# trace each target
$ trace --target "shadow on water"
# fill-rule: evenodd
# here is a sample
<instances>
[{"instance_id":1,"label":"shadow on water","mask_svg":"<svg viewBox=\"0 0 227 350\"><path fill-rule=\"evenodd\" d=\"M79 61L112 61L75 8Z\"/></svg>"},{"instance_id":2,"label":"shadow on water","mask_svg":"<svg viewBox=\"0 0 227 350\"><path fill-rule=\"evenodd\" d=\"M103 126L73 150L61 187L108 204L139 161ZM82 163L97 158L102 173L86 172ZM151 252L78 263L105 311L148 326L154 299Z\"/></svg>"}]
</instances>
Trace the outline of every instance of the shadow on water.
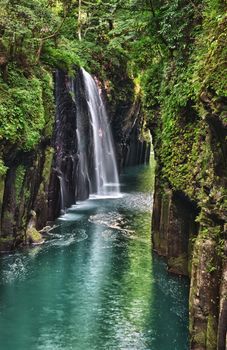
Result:
<instances>
[{"instance_id":1,"label":"shadow on water","mask_svg":"<svg viewBox=\"0 0 227 350\"><path fill-rule=\"evenodd\" d=\"M188 280L167 274L165 262L151 253L151 211L153 171L150 167L135 167L126 170L121 178L123 197L113 199L94 199L79 203L68 210L66 215L57 220L58 227L54 230L49 240L42 246L33 248L27 252L1 257L0 307L0 342L2 350L28 350L32 349L43 350L68 350L121 349L134 350L181 350L188 349Z\"/></svg>"}]
</instances>

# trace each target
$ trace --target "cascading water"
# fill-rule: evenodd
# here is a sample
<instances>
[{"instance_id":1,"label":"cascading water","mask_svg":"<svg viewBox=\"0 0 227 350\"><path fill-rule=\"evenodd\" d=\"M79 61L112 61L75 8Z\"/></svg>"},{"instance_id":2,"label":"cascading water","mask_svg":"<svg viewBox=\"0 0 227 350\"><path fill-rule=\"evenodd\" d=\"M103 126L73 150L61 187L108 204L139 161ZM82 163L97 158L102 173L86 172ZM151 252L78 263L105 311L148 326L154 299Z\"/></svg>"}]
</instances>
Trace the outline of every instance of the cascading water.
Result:
<instances>
[{"instance_id":1,"label":"cascading water","mask_svg":"<svg viewBox=\"0 0 227 350\"><path fill-rule=\"evenodd\" d=\"M80 200L84 200L88 197L91 190L91 186L89 174L88 159L88 152L89 148L88 145L89 129L86 125L84 106L81 105L78 81L72 78L71 83L70 89L72 94L72 97L76 107L76 114L77 126L76 130L77 144L78 168L77 169L75 181L76 183L75 190L76 188L75 198Z\"/></svg>"},{"instance_id":2,"label":"cascading water","mask_svg":"<svg viewBox=\"0 0 227 350\"><path fill-rule=\"evenodd\" d=\"M119 193L119 184L117 168L111 132L108 122L107 114L97 86L93 78L82 68L75 78L71 78L61 71L57 71L55 80L56 102L56 116L55 137L54 141L56 149L55 161L52 188L56 188L57 184L60 190L58 196L54 196L50 199L59 206L62 213L78 200L84 200L88 198L91 193L94 196L111 196L116 197Z\"/></svg>"},{"instance_id":3,"label":"cascading water","mask_svg":"<svg viewBox=\"0 0 227 350\"><path fill-rule=\"evenodd\" d=\"M93 138L94 148L94 157L95 181L91 180L93 191L98 195L104 196L108 195L119 194L119 180L115 155L112 136L108 121L107 114L98 88L94 80L89 73L82 69L86 95Z\"/></svg>"}]
</instances>

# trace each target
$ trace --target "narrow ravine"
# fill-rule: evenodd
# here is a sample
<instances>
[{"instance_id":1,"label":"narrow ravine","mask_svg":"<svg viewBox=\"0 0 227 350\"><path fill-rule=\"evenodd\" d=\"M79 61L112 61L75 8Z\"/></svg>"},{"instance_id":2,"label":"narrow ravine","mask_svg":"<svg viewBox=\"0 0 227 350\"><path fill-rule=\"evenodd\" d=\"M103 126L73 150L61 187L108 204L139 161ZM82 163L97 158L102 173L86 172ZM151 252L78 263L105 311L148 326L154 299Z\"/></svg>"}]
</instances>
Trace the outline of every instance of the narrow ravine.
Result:
<instances>
[{"instance_id":1,"label":"narrow ravine","mask_svg":"<svg viewBox=\"0 0 227 350\"><path fill-rule=\"evenodd\" d=\"M151 243L151 211L154 165L129 168L125 170L120 179L122 195L115 198L90 199L76 204L57 220L55 228L46 244L13 254L1 257L0 296L0 343L2 349L13 350L71 350L117 349L140 350L188 350L188 293L189 287L187 279L168 274L165 262L152 254Z\"/></svg>"}]
</instances>

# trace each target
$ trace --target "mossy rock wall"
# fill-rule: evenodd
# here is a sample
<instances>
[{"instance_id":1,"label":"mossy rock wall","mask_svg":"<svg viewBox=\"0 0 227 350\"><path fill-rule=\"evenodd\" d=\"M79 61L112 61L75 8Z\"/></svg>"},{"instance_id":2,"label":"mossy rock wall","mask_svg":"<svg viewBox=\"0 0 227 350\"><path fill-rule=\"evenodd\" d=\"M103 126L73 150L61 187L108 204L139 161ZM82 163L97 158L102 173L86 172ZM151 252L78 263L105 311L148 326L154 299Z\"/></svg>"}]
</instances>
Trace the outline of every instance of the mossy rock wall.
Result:
<instances>
[{"instance_id":1,"label":"mossy rock wall","mask_svg":"<svg viewBox=\"0 0 227 350\"><path fill-rule=\"evenodd\" d=\"M37 210L37 223L39 229L46 223L48 212L48 187L52 162L53 151L51 147L51 143L55 114L52 72L45 67L39 66L28 71L16 64L9 64L7 70L7 78L0 74L0 89L5 92L1 94L0 105L0 113L1 117L0 134L0 209L1 213L0 220L0 248L2 244L4 250L8 250L14 248L19 244L26 242L26 230L29 218L29 214L31 210Z\"/></svg>"},{"instance_id":2,"label":"mossy rock wall","mask_svg":"<svg viewBox=\"0 0 227 350\"><path fill-rule=\"evenodd\" d=\"M51 147L40 147L35 152L25 153L17 153L11 164L8 164L8 170L5 178L1 220L1 237L5 239L7 236L12 245L11 248L26 241L26 231L29 219L29 214L31 210L37 211L38 227L39 228L46 224L48 212L48 189L50 173L52 162L53 151Z\"/></svg>"},{"instance_id":3,"label":"mossy rock wall","mask_svg":"<svg viewBox=\"0 0 227 350\"><path fill-rule=\"evenodd\" d=\"M180 192L174 192L168 187L158 187L159 180L156 177L156 188L154 200L152 223L152 234L153 248L158 254L166 257L168 263L169 271L174 273L186 275L190 275L192 252L191 243L197 235L198 227L195 220L198 210L193 202L192 202Z\"/></svg>"},{"instance_id":4,"label":"mossy rock wall","mask_svg":"<svg viewBox=\"0 0 227 350\"><path fill-rule=\"evenodd\" d=\"M200 232L194 244L192 269L191 276L190 305L190 318L191 342L191 349L196 348L198 345L202 349L216 350L217 346L218 316L219 304L220 272L221 268L220 259L216 247L217 242L206 235L205 236Z\"/></svg>"},{"instance_id":5,"label":"mossy rock wall","mask_svg":"<svg viewBox=\"0 0 227 350\"><path fill-rule=\"evenodd\" d=\"M167 257L170 271L180 273L179 267L184 270L187 265L188 274L191 279L190 294L190 321L191 349L226 349L226 321L227 317L226 294L223 290L226 286L226 252L227 232L226 228L227 216L227 96L225 86L226 67L223 62L226 55L226 15L222 1L210 1L203 2L201 18L195 13L197 27L191 26L191 41L171 55L166 56L159 68L160 80L156 87L154 96L147 95L145 100L150 120L150 127L153 138L157 168L153 215L153 247L158 253ZM157 71L150 71L149 79L151 87L146 90L152 92L152 75Z\"/></svg>"},{"instance_id":6,"label":"mossy rock wall","mask_svg":"<svg viewBox=\"0 0 227 350\"><path fill-rule=\"evenodd\" d=\"M11 248L27 241L26 232L31 210L36 211L36 228L41 229L48 220L54 221L61 211L61 195L60 180L64 180L64 207L66 208L75 203L76 198L82 200L87 198L89 194L88 184L81 183L78 162L77 113L81 114L84 125L87 148L89 170L92 174L93 158L93 150L92 137L89 126L89 119L83 80L80 70L75 68L74 77L69 76L66 70L58 69L54 72L50 72L43 68L26 77L25 78L23 70L16 67L9 67L7 82L1 83L8 92L7 98L12 98L8 102L3 97L2 104L3 108L7 102L8 111L5 122L9 124L9 133L7 133L7 126L4 126L0 148L0 208L1 212L0 227L0 235L3 239L4 247L7 237ZM149 156L149 143L142 139L140 135L143 128L143 115L141 111L141 102L138 98L133 104L134 94L133 83L126 73L121 76L121 82L118 86L116 79L120 77L119 73L112 76L112 89L108 90L107 76L99 81L108 109L118 155L119 167L125 163L122 159L130 158L133 164L144 163L145 158ZM18 79L18 92L25 87L29 90L32 79L38 80L37 97L34 90L27 103L29 104L27 110L22 100L17 101L18 112L21 117L21 125L10 118L10 110L13 116L15 107L13 103L12 87ZM32 99L38 99L35 106L42 115L42 125L37 125L36 118L40 119L32 105ZM73 98L72 83L76 94ZM135 147L137 151L135 156L133 151ZM49 78L52 73L54 79ZM130 97L126 102L126 95ZM126 151L125 144L129 145ZM77 106L75 102L76 96Z\"/></svg>"}]
</instances>

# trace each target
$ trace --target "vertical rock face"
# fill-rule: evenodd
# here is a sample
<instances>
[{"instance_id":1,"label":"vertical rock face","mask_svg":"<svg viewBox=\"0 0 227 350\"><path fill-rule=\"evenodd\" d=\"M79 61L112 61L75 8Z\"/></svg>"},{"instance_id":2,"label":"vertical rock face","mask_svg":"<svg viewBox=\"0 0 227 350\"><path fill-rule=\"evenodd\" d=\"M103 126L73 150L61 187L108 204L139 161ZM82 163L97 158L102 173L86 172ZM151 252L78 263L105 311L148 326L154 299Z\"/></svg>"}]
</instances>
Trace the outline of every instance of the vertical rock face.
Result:
<instances>
[{"instance_id":1,"label":"vertical rock face","mask_svg":"<svg viewBox=\"0 0 227 350\"><path fill-rule=\"evenodd\" d=\"M206 97L205 107L210 114L204 119L197 119L195 126L196 138L192 132L188 141L190 145L186 154L184 148L171 149L172 154L163 160L160 150L163 146L162 140L157 131L160 125L153 132L156 149L156 158L158 163L155 190L153 213L153 248L159 254L167 257L168 266L170 271L182 274L188 274L191 279L190 292L190 321L191 349L200 350L226 349L227 313L226 302L227 298L226 271L226 244L227 240L226 231L227 212L226 207L226 187L227 183L226 168L226 140L227 130L226 123L219 117L224 107L220 104L220 114L217 113L217 106L214 114L211 109L212 101ZM175 137L175 142L180 145L184 133L189 136L187 120L179 119L179 135ZM184 159L184 164L172 169L170 164L175 158L175 162L179 159ZM200 150L200 152L193 154L194 150Z\"/></svg>"},{"instance_id":2,"label":"vertical rock face","mask_svg":"<svg viewBox=\"0 0 227 350\"><path fill-rule=\"evenodd\" d=\"M115 144L118 163L120 169L125 166L144 164L149 162L151 146L151 141L149 131L145 129L145 118L142 106L141 96L135 93L135 87L132 79L127 74L127 67L126 62L122 62L120 69L110 70L106 71L107 80L109 76L109 80L101 81L99 85L103 87L103 98L106 103L112 131Z\"/></svg>"},{"instance_id":3,"label":"vertical rock face","mask_svg":"<svg viewBox=\"0 0 227 350\"><path fill-rule=\"evenodd\" d=\"M51 140L51 131L43 130L40 135L40 142L29 152L20 150L16 145L1 146L4 152L4 163L8 169L6 174L0 176L0 248L7 251L28 240L27 233L27 228L31 219L31 215L36 214L36 228L41 229L48 221L52 221L66 208L73 204L77 199L84 200L89 196L89 178L94 172L94 158L93 135L91 129L85 86L81 71L77 70L74 78L69 77L67 73L61 70L57 70L54 75L55 115L49 115L54 105L50 109L50 100L45 96L43 103L48 119L45 128L49 128L55 116L55 123ZM149 142L142 141L139 136L143 125L140 102L133 103L120 98L109 104L111 119L111 127L114 131L115 144L118 151L118 162L122 165L129 165L143 163L149 158ZM87 162L87 174L82 171L83 158L81 159L82 151L86 154ZM126 78L125 90L132 92L132 83ZM106 85L100 82L101 87ZM80 130L78 134L78 125Z\"/></svg>"},{"instance_id":4,"label":"vertical rock face","mask_svg":"<svg viewBox=\"0 0 227 350\"><path fill-rule=\"evenodd\" d=\"M219 301L220 275L221 269L220 258L217 254L215 240L208 238L201 237L201 232L195 243L193 254L193 260L191 276L190 305L190 319L191 341L191 348L194 349L200 348L201 349L216 349L217 339L218 317Z\"/></svg>"},{"instance_id":5,"label":"vertical rock face","mask_svg":"<svg viewBox=\"0 0 227 350\"><path fill-rule=\"evenodd\" d=\"M167 187L160 189L157 184L158 180L156 177L156 188L154 200L152 223L152 237L154 250L159 254L167 257L168 264L170 272L186 275L188 275L190 270L190 265L191 253L190 248L192 239L196 236L198 229L195 219L198 212L194 203L190 202L188 198L185 197L183 193L173 191Z\"/></svg>"},{"instance_id":6,"label":"vertical rock face","mask_svg":"<svg viewBox=\"0 0 227 350\"><path fill-rule=\"evenodd\" d=\"M144 127L143 125L144 121L142 107L140 99L136 99L132 107L131 107L127 116L123 121L123 132L124 136L122 148L122 154L123 152L122 160L123 166L131 166L141 164L147 164L149 161L151 148L151 144L149 139L145 140L142 136L142 131Z\"/></svg>"},{"instance_id":7,"label":"vertical rock face","mask_svg":"<svg viewBox=\"0 0 227 350\"><path fill-rule=\"evenodd\" d=\"M220 296L219 311L218 328L217 341L217 345L219 350L223 350L226 349L227 339L227 261L225 261L223 265L222 273L221 275ZM224 253L226 257L227 255L227 245L225 242Z\"/></svg>"},{"instance_id":8,"label":"vertical rock face","mask_svg":"<svg viewBox=\"0 0 227 350\"><path fill-rule=\"evenodd\" d=\"M48 192L49 178L52 164L53 150L50 146L44 145L40 145L35 152L26 153L20 152L11 153L9 158L5 157L5 163L9 169L5 177L4 184L4 193L2 197L1 216L0 225L1 223L1 235L0 242L2 247L7 250L26 240L26 230L30 216L31 210L36 210L38 219L36 227L40 228L46 223L48 214Z\"/></svg>"},{"instance_id":9,"label":"vertical rock face","mask_svg":"<svg viewBox=\"0 0 227 350\"><path fill-rule=\"evenodd\" d=\"M70 93L71 91L71 81L67 74L62 71L58 70L55 75L55 92L56 114L53 142L55 153L52 173L51 178L49 199L50 201L50 218L54 219L60 214L60 210L63 210L75 202L75 196L76 188L75 178L78 160L77 157L77 147L76 124L76 106Z\"/></svg>"},{"instance_id":10,"label":"vertical rock face","mask_svg":"<svg viewBox=\"0 0 227 350\"><path fill-rule=\"evenodd\" d=\"M170 273L171 272L188 275L191 279L190 292L190 319L191 349L208 349L213 350L217 349L226 350L227 314L227 289L226 258L227 254L225 236L226 235L220 219L216 221L209 219L209 225L205 226L196 222L200 209L182 193L176 192L167 187L160 187L160 182L156 178L156 189L154 199L152 226L152 237L154 250L159 254L166 257Z\"/></svg>"}]
</instances>

